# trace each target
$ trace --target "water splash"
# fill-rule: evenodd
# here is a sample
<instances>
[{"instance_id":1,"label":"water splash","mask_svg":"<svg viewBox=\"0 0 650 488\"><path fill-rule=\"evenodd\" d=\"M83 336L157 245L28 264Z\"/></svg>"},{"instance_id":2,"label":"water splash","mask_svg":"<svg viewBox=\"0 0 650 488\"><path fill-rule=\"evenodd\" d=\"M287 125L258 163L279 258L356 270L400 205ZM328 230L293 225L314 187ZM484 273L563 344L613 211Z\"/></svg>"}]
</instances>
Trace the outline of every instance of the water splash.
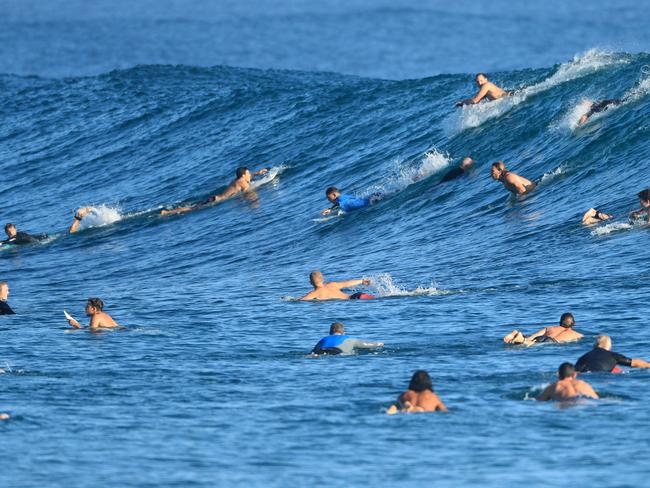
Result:
<instances>
[{"instance_id":1,"label":"water splash","mask_svg":"<svg viewBox=\"0 0 650 488\"><path fill-rule=\"evenodd\" d=\"M80 224L79 229L80 230L91 228L107 226L119 221L123 218L118 208L113 207L106 205L101 205L92 208L92 211L84 217Z\"/></svg>"},{"instance_id":2,"label":"water splash","mask_svg":"<svg viewBox=\"0 0 650 488\"><path fill-rule=\"evenodd\" d=\"M545 184L566 173L566 165L562 164L550 171L543 174L539 181L539 185Z\"/></svg>"},{"instance_id":3,"label":"water splash","mask_svg":"<svg viewBox=\"0 0 650 488\"><path fill-rule=\"evenodd\" d=\"M370 277L371 286L375 291L376 295L380 297L411 296L418 296L427 295L431 296L447 294L451 292L438 290L435 284L432 283L428 286L419 286L412 290L407 289L399 285L395 284L391 275L387 273L384 273Z\"/></svg>"},{"instance_id":4,"label":"water splash","mask_svg":"<svg viewBox=\"0 0 650 488\"><path fill-rule=\"evenodd\" d=\"M290 167L283 164L284 165L275 166L270 168L268 173L267 173L262 177L252 181L250 185L252 189L256 189L262 186L275 180L277 176L278 176L287 169Z\"/></svg>"},{"instance_id":5,"label":"water splash","mask_svg":"<svg viewBox=\"0 0 650 488\"><path fill-rule=\"evenodd\" d=\"M623 222L614 222L598 227L592 230L590 234L593 236L599 236L608 235L617 232L629 230L635 226L631 224Z\"/></svg>"}]
</instances>

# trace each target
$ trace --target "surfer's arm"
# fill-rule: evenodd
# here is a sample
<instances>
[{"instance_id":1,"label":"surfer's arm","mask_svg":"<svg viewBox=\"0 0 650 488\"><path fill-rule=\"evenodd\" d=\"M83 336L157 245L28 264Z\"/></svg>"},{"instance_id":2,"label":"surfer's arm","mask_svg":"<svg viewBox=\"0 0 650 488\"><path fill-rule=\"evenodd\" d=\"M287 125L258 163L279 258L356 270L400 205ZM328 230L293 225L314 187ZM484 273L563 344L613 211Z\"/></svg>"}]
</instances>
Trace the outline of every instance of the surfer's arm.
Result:
<instances>
[{"instance_id":1,"label":"surfer's arm","mask_svg":"<svg viewBox=\"0 0 650 488\"><path fill-rule=\"evenodd\" d=\"M363 349L372 349L379 348L384 346L384 342L371 342L358 339L355 339L352 345L353 345L354 348Z\"/></svg>"},{"instance_id":2,"label":"surfer's arm","mask_svg":"<svg viewBox=\"0 0 650 488\"><path fill-rule=\"evenodd\" d=\"M89 213L93 210L93 207L82 207L76 211L74 216L74 220L69 229L69 233L73 233L77 232L79 226L82 219Z\"/></svg>"},{"instance_id":3,"label":"surfer's arm","mask_svg":"<svg viewBox=\"0 0 650 488\"><path fill-rule=\"evenodd\" d=\"M74 319L69 319L68 322L71 326L77 329L78 329L82 328L80 324Z\"/></svg>"},{"instance_id":4,"label":"surfer's arm","mask_svg":"<svg viewBox=\"0 0 650 488\"><path fill-rule=\"evenodd\" d=\"M197 209L201 207L203 205L193 205L195 206L181 207L175 209L169 210L165 209L161 211L161 215L172 215L184 213L192 211Z\"/></svg>"},{"instance_id":5,"label":"surfer's arm","mask_svg":"<svg viewBox=\"0 0 650 488\"><path fill-rule=\"evenodd\" d=\"M591 386L586 382L578 380L578 393L585 396L595 399L599 399L599 396Z\"/></svg>"},{"instance_id":6,"label":"surfer's arm","mask_svg":"<svg viewBox=\"0 0 650 488\"><path fill-rule=\"evenodd\" d=\"M316 295L314 291L312 291L303 296L298 299L300 301L308 301L312 300L316 298Z\"/></svg>"},{"instance_id":7,"label":"surfer's arm","mask_svg":"<svg viewBox=\"0 0 650 488\"><path fill-rule=\"evenodd\" d=\"M327 215L336 210L340 209L340 204L338 203L337 203L331 207L331 208L323 210L321 213L321 215Z\"/></svg>"},{"instance_id":8,"label":"surfer's arm","mask_svg":"<svg viewBox=\"0 0 650 488\"><path fill-rule=\"evenodd\" d=\"M372 282L368 279L359 279L355 280L351 280L339 282L332 282L333 285L340 289L344 288L348 288L360 285L368 285Z\"/></svg>"},{"instance_id":9,"label":"surfer's arm","mask_svg":"<svg viewBox=\"0 0 650 488\"><path fill-rule=\"evenodd\" d=\"M477 104L486 96L489 91L489 88L486 83L475 96L461 101L455 105L459 107L465 105Z\"/></svg>"},{"instance_id":10,"label":"surfer's arm","mask_svg":"<svg viewBox=\"0 0 650 488\"><path fill-rule=\"evenodd\" d=\"M537 401L547 401L551 399L551 392L553 388L554 385L549 385L542 393L542 394L537 397L536 398Z\"/></svg>"},{"instance_id":11,"label":"surfer's arm","mask_svg":"<svg viewBox=\"0 0 650 488\"><path fill-rule=\"evenodd\" d=\"M269 168L263 168L259 170L252 174L252 177L254 177L265 174L269 172Z\"/></svg>"}]
</instances>

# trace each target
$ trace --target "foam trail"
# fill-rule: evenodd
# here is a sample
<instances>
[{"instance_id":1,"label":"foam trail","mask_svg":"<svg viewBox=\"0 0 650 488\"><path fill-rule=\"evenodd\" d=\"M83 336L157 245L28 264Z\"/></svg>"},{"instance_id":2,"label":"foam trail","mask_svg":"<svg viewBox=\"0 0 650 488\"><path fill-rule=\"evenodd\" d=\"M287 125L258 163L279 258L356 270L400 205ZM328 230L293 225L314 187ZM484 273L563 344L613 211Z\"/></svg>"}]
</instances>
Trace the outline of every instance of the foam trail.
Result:
<instances>
[{"instance_id":1,"label":"foam trail","mask_svg":"<svg viewBox=\"0 0 650 488\"><path fill-rule=\"evenodd\" d=\"M563 163L561 165L552 170L548 172L543 174L538 183L540 185L545 184L553 180L557 177L566 174L566 167Z\"/></svg>"},{"instance_id":2,"label":"foam trail","mask_svg":"<svg viewBox=\"0 0 650 488\"><path fill-rule=\"evenodd\" d=\"M280 166L270 167L269 172L262 177L251 182L251 188L255 189L260 187L272 181L289 167L286 165L278 165Z\"/></svg>"},{"instance_id":3,"label":"foam trail","mask_svg":"<svg viewBox=\"0 0 650 488\"><path fill-rule=\"evenodd\" d=\"M123 219L118 209L104 205L99 206L93 207L93 210L89 214L84 217L79 226L79 230L96 227L100 227L110 225Z\"/></svg>"},{"instance_id":4,"label":"foam trail","mask_svg":"<svg viewBox=\"0 0 650 488\"><path fill-rule=\"evenodd\" d=\"M386 195L399 192L403 190L409 186L438 172L449 165L451 160L449 156L442 153L435 148L425 154L418 164L414 166L397 162L393 174L382 183L374 185L363 192L362 196L369 196L373 194L379 194Z\"/></svg>"},{"instance_id":5,"label":"foam trail","mask_svg":"<svg viewBox=\"0 0 650 488\"><path fill-rule=\"evenodd\" d=\"M555 73L541 82L519 90L513 96L500 99L495 101L466 106L446 119L445 125L448 133L454 134L468 128L476 127L491 119L502 115L528 98L553 87L594 72L611 64L623 62L612 54L595 49L591 49L584 54L575 56L571 62L561 64Z\"/></svg>"},{"instance_id":6,"label":"foam trail","mask_svg":"<svg viewBox=\"0 0 650 488\"><path fill-rule=\"evenodd\" d=\"M635 226L631 224L623 222L613 222L602 226L600 226L591 231L591 236L599 236L608 235L615 232L629 230Z\"/></svg>"},{"instance_id":7,"label":"foam trail","mask_svg":"<svg viewBox=\"0 0 650 488\"><path fill-rule=\"evenodd\" d=\"M433 283L426 287L419 286L413 290L409 290L400 286L395 284L390 274L385 273L370 277L372 287L375 291L376 295L380 297L409 296L417 296L428 295L432 296L437 295L448 294L448 291L440 291Z\"/></svg>"}]
</instances>

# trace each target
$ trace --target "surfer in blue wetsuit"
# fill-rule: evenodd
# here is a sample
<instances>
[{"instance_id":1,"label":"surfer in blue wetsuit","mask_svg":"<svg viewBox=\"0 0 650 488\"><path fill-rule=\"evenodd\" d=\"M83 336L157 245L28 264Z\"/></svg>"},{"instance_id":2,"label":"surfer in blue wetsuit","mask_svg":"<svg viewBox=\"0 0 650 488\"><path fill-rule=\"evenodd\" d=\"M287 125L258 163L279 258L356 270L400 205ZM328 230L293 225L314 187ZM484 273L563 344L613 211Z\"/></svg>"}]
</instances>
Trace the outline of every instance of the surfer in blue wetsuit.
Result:
<instances>
[{"instance_id":1,"label":"surfer in blue wetsuit","mask_svg":"<svg viewBox=\"0 0 650 488\"><path fill-rule=\"evenodd\" d=\"M370 342L358 339L354 339L345 334L345 329L343 323L335 322L330 327L329 335L321 339L312 350L313 354L321 355L326 354L330 355L347 354L352 354L357 349L374 349L383 347L384 342Z\"/></svg>"},{"instance_id":2,"label":"surfer in blue wetsuit","mask_svg":"<svg viewBox=\"0 0 650 488\"><path fill-rule=\"evenodd\" d=\"M334 204L331 208L322 211L320 215L327 215L336 210L340 210L346 212L366 207L373 203L373 198L363 198L341 193L340 190L335 187L329 187L326 191L326 196L329 201ZM374 196L378 198L379 194Z\"/></svg>"}]
</instances>

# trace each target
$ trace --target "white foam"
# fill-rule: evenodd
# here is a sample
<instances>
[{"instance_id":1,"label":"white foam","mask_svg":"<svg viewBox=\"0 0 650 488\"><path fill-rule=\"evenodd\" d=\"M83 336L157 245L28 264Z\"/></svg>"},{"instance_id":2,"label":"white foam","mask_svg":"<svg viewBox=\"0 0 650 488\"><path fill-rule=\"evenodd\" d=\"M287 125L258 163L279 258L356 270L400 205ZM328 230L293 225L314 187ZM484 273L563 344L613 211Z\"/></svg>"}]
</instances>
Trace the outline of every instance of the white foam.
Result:
<instances>
[{"instance_id":1,"label":"white foam","mask_svg":"<svg viewBox=\"0 0 650 488\"><path fill-rule=\"evenodd\" d=\"M100 205L92 208L91 212L84 217L79 226L79 230L110 225L123 219L119 209L105 205Z\"/></svg>"},{"instance_id":2,"label":"white foam","mask_svg":"<svg viewBox=\"0 0 650 488\"><path fill-rule=\"evenodd\" d=\"M260 187L272 181L284 171L289 167L285 165L281 165L279 166L271 167L268 173L257 179L251 182L251 188L255 189Z\"/></svg>"},{"instance_id":3,"label":"white foam","mask_svg":"<svg viewBox=\"0 0 650 488\"><path fill-rule=\"evenodd\" d=\"M561 84L594 72L608 65L625 62L620 58L616 58L613 54L595 49L591 49L583 54L575 56L572 61L561 64L555 73L541 82L519 90L513 96L500 99L495 101L466 106L449 116L444 124L448 132L453 134L468 128L476 127L493 118L500 116L532 96Z\"/></svg>"},{"instance_id":4,"label":"white foam","mask_svg":"<svg viewBox=\"0 0 650 488\"><path fill-rule=\"evenodd\" d=\"M543 174L539 181L539 185L545 184L551 181L557 177L566 173L566 167L563 163L561 165L552 170L548 172Z\"/></svg>"},{"instance_id":5,"label":"white foam","mask_svg":"<svg viewBox=\"0 0 650 488\"><path fill-rule=\"evenodd\" d=\"M601 236L610 234L615 232L628 230L633 228L635 226L629 223L619 222L614 222L601 226L600 226L591 231L591 236Z\"/></svg>"},{"instance_id":6,"label":"white foam","mask_svg":"<svg viewBox=\"0 0 650 488\"><path fill-rule=\"evenodd\" d=\"M390 274L385 273L370 277L372 287L375 291L377 296L383 297L394 296L417 296L428 295L432 296L437 295L448 294L448 291L439 291L433 282L428 286L419 286L412 290L407 289L395 284Z\"/></svg>"}]
</instances>

